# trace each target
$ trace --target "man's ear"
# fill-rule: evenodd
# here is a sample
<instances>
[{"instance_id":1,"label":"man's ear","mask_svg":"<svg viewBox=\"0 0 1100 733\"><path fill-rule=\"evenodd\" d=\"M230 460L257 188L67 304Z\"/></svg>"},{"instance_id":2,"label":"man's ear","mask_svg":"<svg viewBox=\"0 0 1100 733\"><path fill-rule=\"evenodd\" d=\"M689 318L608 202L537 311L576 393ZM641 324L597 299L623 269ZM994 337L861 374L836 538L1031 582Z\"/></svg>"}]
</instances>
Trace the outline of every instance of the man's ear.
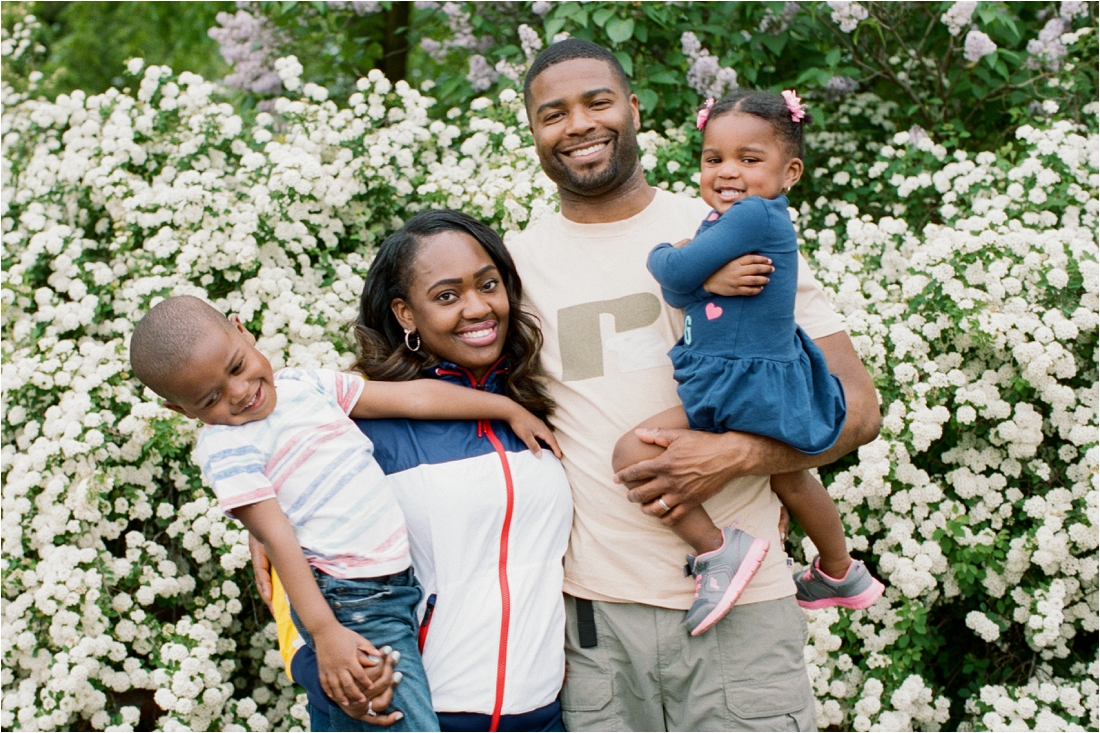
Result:
<instances>
[{"instance_id":1,"label":"man's ear","mask_svg":"<svg viewBox=\"0 0 1100 733\"><path fill-rule=\"evenodd\" d=\"M190 413L182 407L165 399L162 399L162 405L166 408L192 419L198 419L196 416Z\"/></svg>"},{"instance_id":2,"label":"man's ear","mask_svg":"<svg viewBox=\"0 0 1100 733\"><path fill-rule=\"evenodd\" d=\"M637 95L632 93L630 96L630 104L634 128L636 132L640 131L641 124L640 119L639 101Z\"/></svg>"},{"instance_id":3,"label":"man's ear","mask_svg":"<svg viewBox=\"0 0 1100 733\"><path fill-rule=\"evenodd\" d=\"M400 298L394 298L391 302L391 310L402 329L414 332L416 331L415 321L414 321L411 310L406 302Z\"/></svg>"}]
</instances>

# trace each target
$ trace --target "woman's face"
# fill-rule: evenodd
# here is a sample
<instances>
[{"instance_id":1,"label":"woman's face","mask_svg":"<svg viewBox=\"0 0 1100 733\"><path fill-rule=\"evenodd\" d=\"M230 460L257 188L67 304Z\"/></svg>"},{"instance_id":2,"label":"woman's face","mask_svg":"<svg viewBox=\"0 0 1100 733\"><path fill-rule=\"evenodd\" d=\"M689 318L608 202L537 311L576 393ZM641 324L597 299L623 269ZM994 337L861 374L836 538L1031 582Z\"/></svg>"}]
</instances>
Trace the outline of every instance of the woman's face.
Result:
<instances>
[{"instance_id":1,"label":"woman's face","mask_svg":"<svg viewBox=\"0 0 1100 733\"><path fill-rule=\"evenodd\" d=\"M510 313L508 297L499 271L481 244L465 231L445 231L423 240L413 263L408 299L395 299L390 305L401 327L415 332L421 338L421 349L467 369L480 379L500 357L506 339Z\"/></svg>"}]
</instances>

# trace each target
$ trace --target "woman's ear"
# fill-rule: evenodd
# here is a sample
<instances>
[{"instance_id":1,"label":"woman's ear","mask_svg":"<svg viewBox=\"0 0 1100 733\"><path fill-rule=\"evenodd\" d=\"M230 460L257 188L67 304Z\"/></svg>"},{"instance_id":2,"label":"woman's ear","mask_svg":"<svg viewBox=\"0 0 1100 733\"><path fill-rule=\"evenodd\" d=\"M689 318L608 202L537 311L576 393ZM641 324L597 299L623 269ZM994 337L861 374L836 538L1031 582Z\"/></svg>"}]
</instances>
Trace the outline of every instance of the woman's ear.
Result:
<instances>
[{"instance_id":1,"label":"woman's ear","mask_svg":"<svg viewBox=\"0 0 1100 733\"><path fill-rule=\"evenodd\" d=\"M406 302L400 298L394 298L390 303L391 310L402 329L414 332L416 331L415 321L410 308Z\"/></svg>"}]
</instances>

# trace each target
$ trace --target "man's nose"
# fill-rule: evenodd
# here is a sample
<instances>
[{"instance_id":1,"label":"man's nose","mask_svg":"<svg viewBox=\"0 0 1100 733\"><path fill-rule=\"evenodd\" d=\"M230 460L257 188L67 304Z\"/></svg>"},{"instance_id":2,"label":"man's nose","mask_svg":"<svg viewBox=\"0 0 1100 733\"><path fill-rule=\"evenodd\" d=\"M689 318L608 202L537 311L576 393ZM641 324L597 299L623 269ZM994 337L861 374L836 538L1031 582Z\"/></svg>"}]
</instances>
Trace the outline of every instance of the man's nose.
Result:
<instances>
[{"instance_id":1,"label":"man's nose","mask_svg":"<svg viewBox=\"0 0 1100 733\"><path fill-rule=\"evenodd\" d=\"M580 107L570 111L566 130L567 134L581 136L586 134L595 128L596 125L594 120L586 108Z\"/></svg>"}]
</instances>

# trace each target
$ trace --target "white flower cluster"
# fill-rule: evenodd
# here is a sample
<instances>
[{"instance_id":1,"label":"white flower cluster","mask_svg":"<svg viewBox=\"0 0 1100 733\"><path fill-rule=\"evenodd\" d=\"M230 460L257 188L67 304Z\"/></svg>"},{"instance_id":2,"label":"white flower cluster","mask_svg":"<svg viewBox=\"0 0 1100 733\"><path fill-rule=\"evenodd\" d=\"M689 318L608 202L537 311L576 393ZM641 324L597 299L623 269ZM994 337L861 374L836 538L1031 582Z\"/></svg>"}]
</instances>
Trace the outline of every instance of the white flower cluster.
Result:
<instances>
[{"instance_id":1,"label":"white flower cluster","mask_svg":"<svg viewBox=\"0 0 1100 733\"><path fill-rule=\"evenodd\" d=\"M973 14L977 7L978 3L973 0L957 0L946 12L941 15L940 19L948 28L950 34L957 37L970 24Z\"/></svg>"},{"instance_id":2,"label":"white flower cluster","mask_svg":"<svg viewBox=\"0 0 1100 733\"><path fill-rule=\"evenodd\" d=\"M994 41L984 32L973 29L968 32L965 39L964 46L964 58L971 63L976 63L986 56L995 53L998 47Z\"/></svg>"},{"instance_id":3,"label":"white flower cluster","mask_svg":"<svg viewBox=\"0 0 1100 733\"><path fill-rule=\"evenodd\" d=\"M726 93L734 91L738 88L737 73L732 67L721 67L719 58L710 54L703 46L695 34L689 30L682 34L681 41L682 51L691 63L687 76L688 83L701 97L719 99Z\"/></svg>"},{"instance_id":4,"label":"white flower cluster","mask_svg":"<svg viewBox=\"0 0 1100 733\"><path fill-rule=\"evenodd\" d=\"M829 0L828 4L832 11L831 16L832 21L838 25L843 32L850 33L854 31L862 21L868 17L868 10L858 2L849 2L845 0Z\"/></svg>"}]
</instances>

